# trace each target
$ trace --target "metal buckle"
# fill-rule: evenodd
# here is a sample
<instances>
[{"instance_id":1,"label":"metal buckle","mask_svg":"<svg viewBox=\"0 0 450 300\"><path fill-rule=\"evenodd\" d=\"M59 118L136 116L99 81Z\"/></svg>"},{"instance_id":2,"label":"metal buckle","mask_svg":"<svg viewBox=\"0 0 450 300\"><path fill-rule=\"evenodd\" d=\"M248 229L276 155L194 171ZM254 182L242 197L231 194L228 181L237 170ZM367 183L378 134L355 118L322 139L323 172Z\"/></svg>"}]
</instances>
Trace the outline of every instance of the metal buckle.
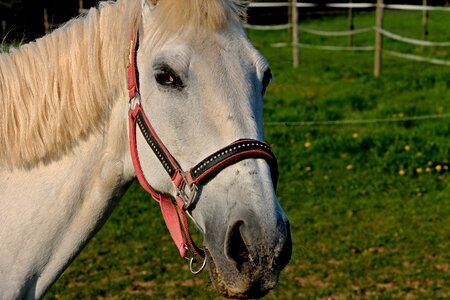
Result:
<instances>
[{"instance_id":1,"label":"metal buckle","mask_svg":"<svg viewBox=\"0 0 450 300\"><path fill-rule=\"evenodd\" d=\"M129 110L134 110L136 107L136 105L141 105L141 97L139 92L136 92L136 94L134 98L130 99L128 106L129 106Z\"/></svg>"},{"instance_id":2,"label":"metal buckle","mask_svg":"<svg viewBox=\"0 0 450 300\"><path fill-rule=\"evenodd\" d=\"M182 174L183 180L180 186L181 187L177 187L177 194L180 196L184 203L183 209L188 212L188 210L192 204L197 194L198 188L196 184L193 184L189 189L189 196L186 192L186 187L188 187L188 182L184 174Z\"/></svg>"}]
</instances>

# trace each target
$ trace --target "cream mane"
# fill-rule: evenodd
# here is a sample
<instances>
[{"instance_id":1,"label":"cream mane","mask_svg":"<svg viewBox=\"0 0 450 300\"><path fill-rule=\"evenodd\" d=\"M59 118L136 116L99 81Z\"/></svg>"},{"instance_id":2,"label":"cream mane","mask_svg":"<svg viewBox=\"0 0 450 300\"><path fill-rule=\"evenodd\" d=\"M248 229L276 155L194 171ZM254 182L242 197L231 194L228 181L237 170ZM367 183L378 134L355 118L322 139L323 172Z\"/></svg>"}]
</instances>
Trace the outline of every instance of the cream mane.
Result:
<instances>
[{"instance_id":1,"label":"cream mane","mask_svg":"<svg viewBox=\"0 0 450 300\"><path fill-rule=\"evenodd\" d=\"M58 30L34 42L0 55L0 166L25 167L59 158L69 150L81 139L85 138L95 130L100 130L106 119L113 101L126 93L126 69L130 31L140 19L142 12L142 0L120 0L116 2L103 2L97 9L91 9L87 16L73 20ZM154 10L159 32L163 31L172 32L188 25L210 31L218 30L231 20L238 20L245 15L246 2L235 0L160 0Z\"/></svg>"},{"instance_id":2,"label":"cream mane","mask_svg":"<svg viewBox=\"0 0 450 300\"><path fill-rule=\"evenodd\" d=\"M164 31L176 31L184 27L189 24L191 28L198 32L200 29L211 32L214 32L227 25L229 21L234 21L238 22L243 20L246 16L247 6L250 1L242 0L152 0L149 2L158 2L155 17L159 28L163 28Z\"/></svg>"}]
</instances>

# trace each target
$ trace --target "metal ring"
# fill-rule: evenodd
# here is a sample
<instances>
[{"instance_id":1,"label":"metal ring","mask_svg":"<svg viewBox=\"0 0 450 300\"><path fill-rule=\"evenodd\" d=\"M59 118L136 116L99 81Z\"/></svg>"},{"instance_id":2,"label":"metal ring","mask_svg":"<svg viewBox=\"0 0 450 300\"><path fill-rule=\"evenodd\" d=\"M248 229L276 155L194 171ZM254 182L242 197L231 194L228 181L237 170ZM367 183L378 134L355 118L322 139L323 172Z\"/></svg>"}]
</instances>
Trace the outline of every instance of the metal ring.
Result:
<instances>
[{"instance_id":1,"label":"metal ring","mask_svg":"<svg viewBox=\"0 0 450 300\"><path fill-rule=\"evenodd\" d=\"M200 269L196 270L194 268L194 263L198 261L194 255L190 260L190 265L189 263L191 273L195 275L196 275L202 272L204 269L206 265L206 257L205 257L201 266Z\"/></svg>"}]
</instances>

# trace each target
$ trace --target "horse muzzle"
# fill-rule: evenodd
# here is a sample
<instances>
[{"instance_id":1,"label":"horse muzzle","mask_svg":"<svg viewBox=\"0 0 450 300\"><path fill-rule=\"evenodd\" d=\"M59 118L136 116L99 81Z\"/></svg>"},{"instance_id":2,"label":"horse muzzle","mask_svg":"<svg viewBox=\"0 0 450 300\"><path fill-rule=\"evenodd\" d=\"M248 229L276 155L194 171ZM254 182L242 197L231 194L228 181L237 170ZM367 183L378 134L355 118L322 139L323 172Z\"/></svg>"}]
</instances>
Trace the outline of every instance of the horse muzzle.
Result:
<instances>
[{"instance_id":1,"label":"horse muzzle","mask_svg":"<svg viewBox=\"0 0 450 300\"><path fill-rule=\"evenodd\" d=\"M238 298L261 298L277 285L279 274L289 261L292 254L292 243L290 229L290 224L286 217L279 215L276 228L268 229L261 226L257 219L247 215L248 218L236 218L228 227L224 235L224 242L217 241L217 236L205 236L205 244L207 248L207 261L211 278L216 289L225 297ZM223 245L223 248L214 247L208 245Z\"/></svg>"}]
</instances>

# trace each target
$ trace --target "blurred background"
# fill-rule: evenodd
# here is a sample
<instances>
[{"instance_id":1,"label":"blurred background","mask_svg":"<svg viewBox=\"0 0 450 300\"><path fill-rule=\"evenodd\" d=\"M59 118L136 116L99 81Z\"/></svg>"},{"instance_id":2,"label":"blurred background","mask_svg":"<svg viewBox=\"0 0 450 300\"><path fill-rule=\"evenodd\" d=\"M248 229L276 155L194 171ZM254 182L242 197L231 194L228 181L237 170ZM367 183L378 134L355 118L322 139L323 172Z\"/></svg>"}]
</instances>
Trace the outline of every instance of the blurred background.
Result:
<instances>
[{"instance_id":1,"label":"blurred background","mask_svg":"<svg viewBox=\"0 0 450 300\"><path fill-rule=\"evenodd\" d=\"M43 35L51 29L58 26L79 14L82 9L95 6L98 1L92 0L69 0L65 1L51 0L0 0L1 40L7 43L23 41L21 42L27 42L35 39Z\"/></svg>"},{"instance_id":2,"label":"blurred background","mask_svg":"<svg viewBox=\"0 0 450 300\"><path fill-rule=\"evenodd\" d=\"M75 17L85 10L96 5L97 0L67 0L63 1L53 0L0 0L0 19L1 23L0 40L8 43L20 41L27 42L39 37L43 35L53 28L57 27L71 18ZM249 24L278 24L285 23L292 10L286 6L282 7L249 8ZM301 19L318 17L343 13L343 11L335 8L326 7L325 4L330 3L338 3L341 1L335 0L317 0L312 2L318 5L312 8L304 8L299 11ZM422 5L423 0L397 0L399 1L386 0L385 4L394 3L398 3ZM292 2L292 0L260 0L253 2L264 3L281 3ZM443 5L448 4L449 0L430 0L429 5ZM356 3L365 1L358 0L352 2Z\"/></svg>"}]
</instances>

